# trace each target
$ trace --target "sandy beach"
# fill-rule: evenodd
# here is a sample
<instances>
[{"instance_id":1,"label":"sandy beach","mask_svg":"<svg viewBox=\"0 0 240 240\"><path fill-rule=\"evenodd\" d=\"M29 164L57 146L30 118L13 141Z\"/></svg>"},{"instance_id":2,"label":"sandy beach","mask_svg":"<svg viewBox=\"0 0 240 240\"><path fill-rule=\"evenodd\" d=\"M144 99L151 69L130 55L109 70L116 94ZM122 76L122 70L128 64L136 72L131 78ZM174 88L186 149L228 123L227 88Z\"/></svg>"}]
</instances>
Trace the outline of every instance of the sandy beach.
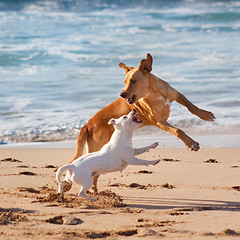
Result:
<instances>
[{"instance_id":1,"label":"sandy beach","mask_svg":"<svg viewBox=\"0 0 240 240\"><path fill-rule=\"evenodd\" d=\"M95 203L76 197L80 187L75 186L63 196L57 195L57 186L54 171L54 167L67 163L73 157L75 149L60 149L20 148L18 149L0 149L0 235L0 239L96 239L100 238L115 239L213 239L227 239L240 237L240 184L239 180L240 162L240 148L204 148L197 152L191 152L184 148L158 148L139 156L145 159L152 159L163 158L158 165L146 167L142 166L129 166L122 172L109 173L100 177L99 182L99 194Z\"/></svg>"}]
</instances>

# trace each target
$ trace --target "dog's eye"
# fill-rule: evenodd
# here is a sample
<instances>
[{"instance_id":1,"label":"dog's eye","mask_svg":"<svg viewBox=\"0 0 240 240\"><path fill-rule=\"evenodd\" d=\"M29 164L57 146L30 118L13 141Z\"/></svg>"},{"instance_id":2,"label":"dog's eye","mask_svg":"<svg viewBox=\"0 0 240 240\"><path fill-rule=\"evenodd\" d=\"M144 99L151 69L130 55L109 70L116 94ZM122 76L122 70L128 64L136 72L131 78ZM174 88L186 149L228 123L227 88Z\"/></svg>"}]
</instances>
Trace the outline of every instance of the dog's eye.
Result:
<instances>
[{"instance_id":1,"label":"dog's eye","mask_svg":"<svg viewBox=\"0 0 240 240\"><path fill-rule=\"evenodd\" d=\"M123 119L126 119L127 117L128 116L124 116Z\"/></svg>"},{"instance_id":2,"label":"dog's eye","mask_svg":"<svg viewBox=\"0 0 240 240\"><path fill-rule=\"evenodd\" d=\"M137 81L132 79L131 82L133 84L137 83L135 82Z\"/></svg>"}]
</instances>

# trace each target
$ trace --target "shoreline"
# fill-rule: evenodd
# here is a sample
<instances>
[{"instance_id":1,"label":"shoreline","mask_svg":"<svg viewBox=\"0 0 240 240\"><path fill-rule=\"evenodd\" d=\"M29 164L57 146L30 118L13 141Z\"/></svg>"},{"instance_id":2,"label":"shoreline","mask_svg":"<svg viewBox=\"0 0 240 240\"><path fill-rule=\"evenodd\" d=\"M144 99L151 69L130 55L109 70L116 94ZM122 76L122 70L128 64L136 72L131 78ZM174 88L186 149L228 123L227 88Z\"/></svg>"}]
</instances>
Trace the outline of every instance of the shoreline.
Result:
<instances>
[{"instance_id":1,"label":"shoreline","mask_svg":"<svg viewBox=\"0 0 240 240\"><path fill-rule=\"evenodd\" d=\"M200 143L200 148L240 148L240 134L221 134L217 135L192 135L191 137L196 141ZM184 148L185 146L182 141L171 135L167 135L134 135L133 140L133 147L139 147L152 144L154 142L159 141L159 148ZM25 142L9 143L0 145L0 149L17 148L76 148L77 139L71 140L53 142Z\"/></svg>"}]
</instances>

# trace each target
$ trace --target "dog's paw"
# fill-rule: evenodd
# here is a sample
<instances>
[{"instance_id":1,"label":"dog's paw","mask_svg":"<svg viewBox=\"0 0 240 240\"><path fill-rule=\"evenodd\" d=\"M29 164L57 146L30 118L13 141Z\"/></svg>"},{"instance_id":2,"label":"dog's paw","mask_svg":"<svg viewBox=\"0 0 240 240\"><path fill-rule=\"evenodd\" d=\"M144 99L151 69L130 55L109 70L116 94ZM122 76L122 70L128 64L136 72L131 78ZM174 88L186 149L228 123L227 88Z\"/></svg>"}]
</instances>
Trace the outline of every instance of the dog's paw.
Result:
<instances>
[{"instance_id":1,"label":"dog's paw","mask_svg":"<svg viewBox=\"0 0 240 240\"><path fill-rule=\"evenodd\" d=\"M69 191L71 189L72 185L72 184L64 180L62 182L62 189L63 193Z\"/></svg>"},{"instance_id":2,"label":"dog's paw","mask_svg":"<svg viewBox=\"0 0 240 240\"><path fill-rule=\"evenodd\" d=\"M194 142L189 148L189 150L194 151L198 151L200 148L200 146L198 142Z\"/></svg>"},{"instance_id":3,"label":"dog's paw","mask_svg":"<svg viewBox=\"0 0 240 240\"><path fill-rule=\"evenodd\" d=\"M207 119L205 120L210 121L214 121L216 119L213 113L211 112L207 112Z\"/></svg>"},{"instance_id":4,"label":"dog's paw","mask_svg":"<svg viewBox=\"0 0 240 240\"><path fill-rule=\"evenodd\" d=\"M200 116L199 117L204 120L207 121L214 121L216 119L213 113L208 111L202 110L201 109Z\"/></svg>"},{"instance_id":5,"label":"dog's paw","mask_svg":"<svg viewBox=\"0 0 240 240\"><path fill-rule=\"evenodd\" d=\"M151 148L155 149L158 145L159 143L158 142L154 142L151 146Z\"/></svg>"}]
</instances>

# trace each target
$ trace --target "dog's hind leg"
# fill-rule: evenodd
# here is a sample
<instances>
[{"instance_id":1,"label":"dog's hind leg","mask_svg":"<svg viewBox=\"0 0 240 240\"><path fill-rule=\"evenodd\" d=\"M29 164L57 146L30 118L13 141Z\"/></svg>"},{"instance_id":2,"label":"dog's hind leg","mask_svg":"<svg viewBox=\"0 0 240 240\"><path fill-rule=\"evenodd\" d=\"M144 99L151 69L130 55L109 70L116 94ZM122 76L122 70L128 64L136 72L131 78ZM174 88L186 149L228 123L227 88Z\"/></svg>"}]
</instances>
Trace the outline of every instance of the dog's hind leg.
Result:
<instances>
[{"instance_id":1,"label":"dog's hind leg","mask_svg":"<svg viewBox=\"0 0 240 240\"><path fill-rule=\"evenodd\" d=\"M93 188L92 186L95 195L97 195L98 192L97 187L97 183L100 176L101 175L96 175L98 176L93 176Z\"/></svg>"},{"instance_id":2,"label":"dog's hind leg","mask_svg":"<svg viewBox=\"0 0 240 240\"><path fill-rule=\"evenodd\" d=\"M139 148L134 148L134 155L138 155L148 151L151 149L153 149L157 147L158 146L158 142L156 142L150 145L150 146Z\"/></svg>"},{"instance_id":3,"label":"dog's hind leg","mask_svg":"<svg viewBox=\"0 0 240 240\"><path fill-rule=\"evenodd\" d=\"M80 192L79 190L78 196L81 197L88 199L92 201L96 201L96 199L95 198L90 196L87 194L86 193L86 189L83 187L81 187Z\"/></svg>"},{"instance_id":4,"label":"dog's hind leg","mask_svg":"<svg viewBox=\"0 0 240 240\"><path fill-rule=\"evenodd\" d=\"M73 182L74 182L79 185L81 185L81 188L78 194L79 197L83 197L92 201L95 201L96 199L92 197L87 194L86 193L87 190L90 189L93 184L93 181L91 176L80 176L74 177L73 175Z\"/></svg>"}]
</instances>

